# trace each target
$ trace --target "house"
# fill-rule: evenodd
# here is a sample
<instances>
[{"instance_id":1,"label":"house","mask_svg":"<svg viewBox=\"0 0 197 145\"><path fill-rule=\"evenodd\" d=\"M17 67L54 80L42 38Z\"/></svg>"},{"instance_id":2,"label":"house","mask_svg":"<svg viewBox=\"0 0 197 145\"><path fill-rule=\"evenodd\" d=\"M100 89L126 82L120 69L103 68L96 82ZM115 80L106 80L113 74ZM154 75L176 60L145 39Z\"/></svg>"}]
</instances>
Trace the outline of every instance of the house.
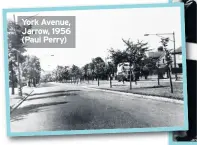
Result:
<instances>
[{"instance_id":1,"label":"house","mask_svg":"<svg viewBox=\"0 0 197 145\"><path fill-rule=\"evenodd\" d=\"M155 52L150 52L148 53L148 57L153 59L156 63L156 65L160 67L164 67L166 64L165 55L165 51L159 51Z\"/></svg>"},{"instance_id":2,"label":"house","mask_svg":"<svg viewBox=\"0 0 197 145\"><path fill-rule=\"evenodd\" d=\"M172 63L172 72L175 73L175 72L178 73L182 73L182 47L177 47L179 48L175 49L175 52L171 51ZM165 51L158 51L156 52L149 52L148 57L151 58L156 61L156 65L160 67L158 68L165 68L165 67L167 63L165 57ZM176 68L175 66L174 59L174 55L176 58Z\"/></svg>"},{"instance_id":3,"label":"house","mask_svg":"<svg viewBox=\"0 0 197 145\"><path fill-rule=\"evenodd\" d=\"M174 54L176 57L176 67L178 68L182 68L182 47L180 47L176 49L175 52L170 53L172 54L173 62L174 62ZM174 63L173 64L174 67Z\"/></svg>"},{"instance_id":4,"label":"house","mask_svg":"<svg viewBox=\"0 0 197 145\"><path fill-rule=\"evenodd\" d=\"M159 65L160 67L166 64L165 55L165 51L159 51L155 52L150 52L148 53L148 57L154 59L156 62L157 66ZM174 68L174 55L176 58L176 68L182 68L182 47L177 47L179 48L175 49L175 52L171 51L171 55L173 63L172 61L172 68Z\"/></svg>"}]
</instances>

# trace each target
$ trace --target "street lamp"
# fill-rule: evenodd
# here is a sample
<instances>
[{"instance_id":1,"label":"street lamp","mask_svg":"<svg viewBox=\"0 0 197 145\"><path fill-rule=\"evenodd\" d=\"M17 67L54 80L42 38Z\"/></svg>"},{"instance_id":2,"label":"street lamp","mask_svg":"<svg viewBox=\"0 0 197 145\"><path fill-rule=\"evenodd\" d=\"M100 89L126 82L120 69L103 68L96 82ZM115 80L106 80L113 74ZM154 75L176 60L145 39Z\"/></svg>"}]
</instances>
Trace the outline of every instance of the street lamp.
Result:
<instances>
[{"instance_id":1,"label":"street lamp","mask_svg":"<svg viewBox=\"0 0 197 145\"><path fill-rule=\"evenodd\" d=\"M144 36L149 36L149 34L144 34Z\"/></svg>"},{"instance_id":2,"label":"street lamp","mask_svg":"<svg viewBox=\"0 0 197 145\"><path fill-rule=\"evenodd\" d=\"M174 55L173 53L174 57L174 61L175 75L175 79L177 80L176 66L176 58L175 45L175 33L174 32L172 33L163 33L149 34L144 34L144 36L155 35L159 37L164 38L164 37L160 35L172 35L173 36L173 40L172 40L168 39L173 42L174 46Z\"/></svg>"}]
</instances>

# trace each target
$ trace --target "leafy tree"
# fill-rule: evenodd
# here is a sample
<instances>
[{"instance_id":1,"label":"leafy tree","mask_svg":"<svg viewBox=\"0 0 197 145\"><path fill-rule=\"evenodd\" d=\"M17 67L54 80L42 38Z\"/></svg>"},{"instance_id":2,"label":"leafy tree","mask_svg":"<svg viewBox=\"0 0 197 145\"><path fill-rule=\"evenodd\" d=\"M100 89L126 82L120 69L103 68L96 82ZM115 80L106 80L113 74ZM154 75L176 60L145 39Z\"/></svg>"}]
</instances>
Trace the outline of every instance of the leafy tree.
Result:
<instances>
[{"instance_id":1,"label":"leafy tree","mask_svg":"<svg viewBox=\"0 0 197 145\"><path fill-rule=\"evenodd\" d=\"M69 66L64 66L63 73L63 79L65 80L69 80L70 78L69 70Z\"/></svg>"},{"instance_id":2,"label":"leafy tree","mask_svg":"<svg viewBox=\"0 0 197 145\"><path fill-rule=\"evenodd\" d=\"M122 50L114 50L112 47L109 51L110 55L109 57L112 61L113 65L114 63L114 68L112 68L116 71L117 71L116 68L117 70L116 66L120 63L127 62L128 60L128 55L125 50L120 51Z\"/></svg>"},{"instance_id":3,"label":"leafy tree","mask_svg":"<svg viewBox=\"0 0 197 145\"><path fill-rule=\"evenodd\" d=\"M170 67L172 63L172 59L171 55L170 50L167 49L168 44L169 42L169 38L168 37L166 38L161 38L161 42L163 46L165 53L166 66L170 79L171 93L173 93L173 88L171 76L171 71Z\"/></svg>"},{"instance_id":4,"label":"leafy tree","mask_svg":"<svg viewBox=\"0 0 197 145\"><path fill-rule=\"evenodd\" d=\"M88 73L89 65L91 64L85 64L82 68L83 76L86 81L88 79L89 81L89 71Z\"/></svg>"},{"instance_id":5,"label":"leafy tree","mask_svg":"<svg viewBox=\"0 0 197 145\"><path fill-rule=\"evenodd\" d=\"M45 82L50 82L54 79L52 79L52 74L50 73L48 73L46 74L41 77L41 81L47 83Z\"/></svg>"},{"instance_id":6,"label":"leafy tree","mask_svg":"<svg viewBox=\"0 0 197 145\"><path fill-rule=\"evenodd\" d=\"M96 77L95 66L93 62L93 61L89 63L89 69L91 70L90 74L91 73L92 82Z\"/></svg>"},{"instance_id":7,"label":"leafy tree","mask_svg":"<svg viewBox=\"0 0 197 145\"><path fill-rule=\"evenodd\" d=\"M14 88L17 82L16 71L21 72L19 71L21 64L21 63L25 61L25 58L23 54L26 51L25 46L22 41L23 36L26 36L22 33L26 27L26 29L31 29L31 26L22 26L18 24L13 21L8 21L7 25L8 39L8 51L9 69L9 75L10 83L12 87L12 94L14 94ZM19 88L19 95L22 96L22 92L21 85ZM20 75L19 73L18 76ZM22 84L18 84L20 85ZM19 83L21 82L18 82Z\"/></svg>"},{"instance_id":8,"label":"leafy tree","mask_svg":"<svg viewBox=\"0 0 197 145\"><path fill-rule=\"evenodd\" d=\"M77 81L78 84L78 81L76 80L80 79L82 75L82 73L79 67L75 65L74 64L71 68L71 72L70 70L71 75L74 80L74 83Z\"/></svg>"},{"instance_id":9,"label":"leafy tree","mask_svg":"<svg viewBox=\"0 0 197 145\"><path fill-rule=\"evenodd\" d=\"M64 67L62 66L57 66L56 73L56 80L62 82L64 78L64 74L63 76L64 72Z\"/></svg>"},{"instance_id":10,"label":"leafy tree","mask_svg":"<svg viewBox=\"0 0 197 145\"><path fill-rule=\"evenodd\" d=\"M92 58L92 62L94 65L95 72L98 83L98 87L99 85L99 80L102 75L103 77L105 70L104 72L105 68L105 63L101 57L97 57L93 59Z\"/></svg>"},{"instance_id":11,"label":"leafy tree","mask_svg":"<svg viewBox=\"0 0 197 145\"><path fill-rule=\"evenodd\" d=\"M22 66L23 71L23 75L28 81L28 86L30 86L30 84L33 84L34 88L38 82L39 84L41 72L41 68L39 58L38 58L35 56L26 56L26 59Z\"/></svg>"},{"instance_id":12,"label":"leafy tree","mask_svg":"<svg viewBox=\"0 0 197 145\"><path fill-rule=\"evenodd\" d=\"M131 85L132 73L131 67L133 66L133 74L135 79L135 83L139 78L140 74L140 69L142 66L141 67L142 61L146 56L146 50L147 52L149 48L147 46L148 43L144 43L143 41L139 41L138 39L137 43L135 43L132 41L129 40L131 39L126 40L122 39L126 46L127 46L126 50L127 56L128 61L130 65L130 89L133 87Z\"/></svg>"}]
</instances>

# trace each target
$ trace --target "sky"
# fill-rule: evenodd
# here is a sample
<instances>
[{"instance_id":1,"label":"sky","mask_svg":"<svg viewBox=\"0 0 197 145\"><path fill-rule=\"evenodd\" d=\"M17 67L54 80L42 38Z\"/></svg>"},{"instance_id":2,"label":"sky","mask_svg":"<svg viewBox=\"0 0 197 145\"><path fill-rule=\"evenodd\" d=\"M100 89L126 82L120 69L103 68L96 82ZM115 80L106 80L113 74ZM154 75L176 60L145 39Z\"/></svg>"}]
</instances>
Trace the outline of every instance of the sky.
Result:
<instances>
[{"instance_id":1,"label":"sky","mask_svg":"<svg viewBox=\"0 0 197 145\"><path fill-rule=\"evenodd\" d=\"M122 38L137 41L138 39L148 43L149 48L155 50L160 46L161 46L159 37L153 35L151 36L144 36L144 34L149 33L153 34L156 33L170 33L175 32L176 48L181 47L181 26L180 7L161 7L159 8L143 8L121 9L102 10L68 11L38 12L33 13L31 12L15 13L16 16L32 16L38 14L38 16L76 16L76 48L27 48L27 54L32 55L36 55L40 60L42 69L46 71L50 71L56 68L57 65L70 66L74 64L81 67L87 63L91 62L91 59L99 56L105 59L109 54L107 50L111 48L124 50L126 47L122 41ZM7 16L9 20L13 18L13 13L9 13ZM173 48L173 42L169 41L169 48ZM171 40L174 37L169 36Z\"/></svg>"}]
</instances>

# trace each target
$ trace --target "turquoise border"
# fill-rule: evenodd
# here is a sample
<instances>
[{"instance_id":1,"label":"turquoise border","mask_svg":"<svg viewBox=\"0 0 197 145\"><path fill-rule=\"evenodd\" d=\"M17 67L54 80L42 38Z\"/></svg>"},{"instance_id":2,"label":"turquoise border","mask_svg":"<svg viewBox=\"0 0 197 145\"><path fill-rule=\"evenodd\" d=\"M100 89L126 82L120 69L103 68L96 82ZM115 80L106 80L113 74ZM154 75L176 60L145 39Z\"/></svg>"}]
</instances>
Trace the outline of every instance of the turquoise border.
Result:
<instances>
[{"instance_id":1,"label":"turquoise border","mask_svg":"<svg viewBox=\"0 0 197 145\"><path fill-rule=\"evenodd\" d=\"M120 133L141 132L153 132L168 131L187 130L188 128L188 118L187 97L187 90L186 69L186 54L185 39L184 18L184 5L179 3L176 3L172 4L145 4L123 5L109 5L87 6L80 6L60 7L56 7L34 8L19 8L7 9L3 9L3 24L4 40L7 40L7 21L6 14L10 12L24 12L51 11L66 11L87 10L94 10L115 9L119 9L140 8L149 8L170 7L180 7L182 19L181 24L182 22L181 30L182 28L182 44L183 72L183 78L184 84L183 82L184 103L184 126L168 127L145 128L137 128L117 129L108 129L86 130L81 130L59 131L55 131L33 132L11 132L10 127L10 119L9 90L9 86L8 81L9 83L8 62L8 46L7 41L4 41L4 54L5 76L5 81L6 101L6 105L7 127L7 135L10 136L35 136L62 135L84 134L99 134L116 133Z\"/></svg>"}]
</instances>

